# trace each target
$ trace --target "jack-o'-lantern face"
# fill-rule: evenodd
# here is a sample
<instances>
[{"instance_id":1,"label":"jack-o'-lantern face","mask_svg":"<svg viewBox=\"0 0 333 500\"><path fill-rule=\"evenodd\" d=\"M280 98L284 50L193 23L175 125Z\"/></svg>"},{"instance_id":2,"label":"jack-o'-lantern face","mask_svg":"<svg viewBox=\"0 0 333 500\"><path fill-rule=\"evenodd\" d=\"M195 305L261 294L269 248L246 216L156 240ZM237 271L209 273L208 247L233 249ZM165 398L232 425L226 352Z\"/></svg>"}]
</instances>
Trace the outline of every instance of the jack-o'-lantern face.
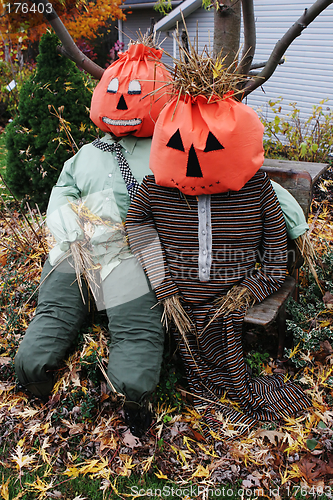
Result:
<instances>
[{"instance_id":1,"label":"jack-o'-lantern face","mask_svg":"<svg viewBox=\"0 0 333 500\"><path fill-rule=\"evenodd\" d=\"M156 123L150 157L150 168L154 173L157 184L170 187L176 187L185 194L190 195L211 194L215 193L240 190L262 165L264 160L263 143L263 127L256 113L249 107L229 97L209 103L205 97L201 96L195 99L187 98L182 99L176 104L177 98L173 99L162 111Z\"/></svg>"},{"instance_id":2,"label":"jack-o'-lantern face","mask_svg":"<svg viewBox=\"0 0 333 500\"><path fill-rule=\"evenodd\" d=\"M156 119L161 109L169 98L163 89L155 94L155 91L166 84L170 79L170 75L161 62L162 51L150 48L142 44L133 44L125 53L120 54L120 58L109 67L105 71L93 94L90 115L93 122L102 130L119 137L131 134L140 137L148 137L152 136ZM148 96L147 95L154 91L154 95Z\"/></svg>"}]
</instances>

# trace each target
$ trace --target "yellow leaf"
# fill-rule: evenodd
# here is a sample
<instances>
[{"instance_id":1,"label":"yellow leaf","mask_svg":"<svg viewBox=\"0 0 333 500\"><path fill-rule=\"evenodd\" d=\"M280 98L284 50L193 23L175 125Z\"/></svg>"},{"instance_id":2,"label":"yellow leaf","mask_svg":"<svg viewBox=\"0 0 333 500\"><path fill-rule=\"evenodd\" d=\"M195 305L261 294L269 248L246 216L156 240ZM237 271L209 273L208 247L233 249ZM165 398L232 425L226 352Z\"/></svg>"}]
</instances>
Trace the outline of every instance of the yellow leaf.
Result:
<instances>
[{"instance_id":1,"label":"yellow leaf","mask_svg":"<svg viewBox=\"0 0 333 500\"><path fill-rule=\"evenodd\" d=\"M143 462L143 473L146 473L150 468L154 459L154 455L153 455L149 457Z\"/></svg>"},{"instance_id":2,"label":"yellow leaf","mask_svg":"<svg viewBox=\"0 0 333 500\"><path fill-rule=\"evenodd\" d=\"M204 453L215 458L219 457L218 456L213 449L212 445L211 447L211 451L206 449L205 446L198 442L197 441L197 446L199 446Z\"/></svg>"},{"instance_id":3,"label":"yellow leaf","mask_svg":"<svg viewBox=\"0 0 333 500\"><path fill-rule=\"evenodd\" d=\"M186 436L184 436L183 439L184 444L185 444L190 452L195 453L195 449L194 451L190 446L188 442L189 440L194 441Z\"/></svg>"},{"instance_id":4,"label":"yellow leaf","mask_svg":"<svg viewBox=\"0 0 333 500\"><path fill-rule=\"evenodd\" d=\"M298 351L300 351L299 347L300 345L300 343L298 343L296 347L290 352L289 359L290 359L294 356L295 356Z\"/></svg>"},{"instance_id":5,"label":"yellow leaf","mask_svg":"<svg viewBox=\"0 0 333 500\"><path fill-rule=\"evenodd\" d=\"M37 477L37 480L33 483L27 483L30 487L30 488L35 490L38 492L40 492L40 497L38 498L42 498L45 496L46 492L52 488L53 488L54 480L50 480L52 481L49 483L48 483Z\"/></svg>"},{"instance_id":6,"label":"yellow leaf","mask_svg":"<svg viewBox=\"0 0 333 500\"><path fill-rule=\"evenodd\" d=\"M79 476L80 472L77 468L78 467L69 467L71 468L67 468L65 472L63 474L68 476L71 477L75 478Z\"/></svg>"},{"instance_id":7,"label":"yellow leaf","mask_svg":"<svg viewBox=\"0 0 333 500\"><path fill-rule=\"evenodd\" d=\"M0 488L0 493L4 500L9 500L9 492L8 487L10 479L9 477L7 481L5 482L7 483L2 484Z\"/></svg>"},{"instance_id":8,"label":"yellow leaf","mask_svg":"<svg viewBox=\"0 0 333 500\"><path fill-rule=\"evenodd\" d=\"M195 477L201 477L208 478L210 475L210 471L201 465L198 465L198 466L195 472L192 474L191 479L192 479Z\"/></svg>"},{"instance_id":9,"label":"yellow leaf","mask_svg":"<svg viewBox=\"0 0 333 500\"><path fill-rule=\"evenodd\" d=\"M160 479L167 479L169 478L158 469L159 472L154 474L156 475L156 477Z\"/></svg>"},{"instance_id":10,"label":"yellow leaf","mask_svg":"<svg viewBox=\"0 0 333 500\"><path fill-rule=\"evenodd\" d=\"M223 65L218 61L216 61L216 62L213 69L213 76L214 78L218 77L220 72L223 67Z\"/></svg>"},{"instance_id":11,"label":"yellow leaf","mask_svg":"<svg viewBox=\"0 0 333 500\"><path fill-rule=\"evenodd\" d=\"M44 431L44 435L45 434L47 433L50 426L50 423L48 422L44 423L46 424L41 425L41 429L45 430Z\"/></svg>"}]
</instances>

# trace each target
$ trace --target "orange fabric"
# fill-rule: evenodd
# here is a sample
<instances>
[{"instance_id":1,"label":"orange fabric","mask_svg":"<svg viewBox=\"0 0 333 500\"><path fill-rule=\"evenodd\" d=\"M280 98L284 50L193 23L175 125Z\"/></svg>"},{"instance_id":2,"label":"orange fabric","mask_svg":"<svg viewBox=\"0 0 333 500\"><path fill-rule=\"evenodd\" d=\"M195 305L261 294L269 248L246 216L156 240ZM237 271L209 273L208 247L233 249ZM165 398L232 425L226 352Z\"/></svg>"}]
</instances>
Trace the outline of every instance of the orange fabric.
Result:
<instances>
[{"instance_id":1,"label":"orange fabric","mask_svg":"<svg viewBox=\"0 0 333 500\"><path fill-rule=\"evenodd\" d=\"M141 44L132 44L127 51L120 55L118 60L106 69L100 81L94 91L91 104L90 118L102 130L119 137L131 134L138 137L148 137L152 136L157 117L161 109L168 99L166 89L161 90L153 96L144 97L157 88L161 87L170 80L170 74L161 62L162 50L153 49Z\"/></svg>"},{"instance_id":2,"label":"orange fabric","mask_svg":"<svg viewBox=\"0 0 333 500\"><path fill-rule=\"evenodd\" d=\"M242 103L235 101L231 96L221 100L217 99L208 103L206 97L200 96L196 98L184 97L177 103L177 97L170 101L161 112L156 124L152 144L150 158L150 168L154 174L157 184L168 187L176 187L185 194L192 195L209 194L240 190L262 165L264 160L263 139L264 128L254 110Z\"/></svg>"}]
</instances>

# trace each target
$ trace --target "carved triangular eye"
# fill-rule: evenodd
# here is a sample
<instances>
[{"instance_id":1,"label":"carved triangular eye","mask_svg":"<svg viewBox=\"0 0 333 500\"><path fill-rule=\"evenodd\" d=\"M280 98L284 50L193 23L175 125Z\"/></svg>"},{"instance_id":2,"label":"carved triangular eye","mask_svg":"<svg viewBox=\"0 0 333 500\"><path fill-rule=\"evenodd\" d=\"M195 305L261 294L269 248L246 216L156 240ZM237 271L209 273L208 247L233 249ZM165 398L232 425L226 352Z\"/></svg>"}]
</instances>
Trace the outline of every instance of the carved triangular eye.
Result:
<instances>
[{"instance_id":1,"label":"carved triangular eye","mask_svg":"<svg viewBox=\"0 0 333 500\"><path fill-rule=\"evenodd\" d=\"M208 152L218 150L224 149L224 147L218 140L211 132L209 132L206 143L206 148L205 146L204 152Z\"/></svg>"},{"instance_id":2,"label":"carved triangular eye","mask_svg":"<svg viewBox=\"0 0 333 500\"><path fill-rule=\"evenodd\" d=\"M181 138L179 129L177 129L177 130L169 140L166 146L180 151L185 151L182 140Z\"/></svg>"}]
</instances>

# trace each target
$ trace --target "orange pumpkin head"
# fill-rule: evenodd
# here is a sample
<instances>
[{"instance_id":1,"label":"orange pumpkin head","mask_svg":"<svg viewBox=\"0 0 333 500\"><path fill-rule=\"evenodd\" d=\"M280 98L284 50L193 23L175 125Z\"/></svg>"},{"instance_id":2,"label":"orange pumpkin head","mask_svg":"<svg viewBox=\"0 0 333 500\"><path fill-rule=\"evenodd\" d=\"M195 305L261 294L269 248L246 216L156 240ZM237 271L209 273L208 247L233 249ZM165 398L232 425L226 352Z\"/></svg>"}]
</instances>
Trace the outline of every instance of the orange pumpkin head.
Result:
<instances>
[{"instance_id":1,"label":"orange pumpkin head","mask_svg":"<svg viewBox=\"0 0 333 500\"><path fill-rule=\"evenodd\" d=\"M166 84L170 79L169 73L160 61L162 51L139 44L132 44L127 51L120 55L119 59L106 69L100 81L94 91L91 104L90 118L102 130L119 137L131 134L140 137L148 137L152 136L156 119L161 109L168 99L164 89L151 96L147 95Z\"/></svg>"},{"instance_id":2,"label":"orange pumpkin head","mask_svg":"<svg viewBox=\"0 0 333 500\"><path fill-rule=\"evenodd\" d=\"M177 104L177 97L170 101L161 112L156 124L150 154L150 168L154 174L157 184L169 187L176 187L186 195L210 194L240 190L262 165L264 160L263 141L263 134L264 128L255 112L248 106L235 100L231 97L226 97L222 100L217 98L208 102L207 98L203 96L195 97L183 96Z\"/></svg>"}]
</instances>

